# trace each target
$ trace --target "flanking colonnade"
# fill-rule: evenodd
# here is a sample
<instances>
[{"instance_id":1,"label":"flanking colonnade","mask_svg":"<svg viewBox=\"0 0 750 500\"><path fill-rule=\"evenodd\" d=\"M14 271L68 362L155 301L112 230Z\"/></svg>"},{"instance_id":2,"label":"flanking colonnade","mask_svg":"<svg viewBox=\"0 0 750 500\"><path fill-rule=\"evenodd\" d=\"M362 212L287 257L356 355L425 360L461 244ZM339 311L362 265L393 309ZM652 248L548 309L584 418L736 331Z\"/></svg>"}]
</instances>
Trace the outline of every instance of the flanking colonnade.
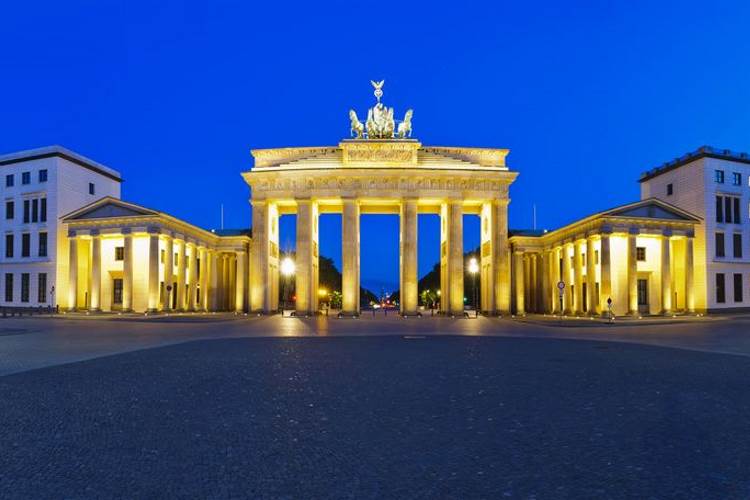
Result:
<instances>
[{"instance_id":1,"label":"flanking colonnade","mask_svg":"<svg viewBox=\"0 0 750 500\"><path fill-rule=\"evenodd\" d=\"M225 236L201 229L164 214L106 197L63 218L68 227L66 240L58 249L67 256L67 265L61 267L64 279L57 281L66 287L68 310L139 312L230 311L243 312L247 310L247 287L248 259L250 238L248 234L236 234Z\"/></svg>"},{"instance_id":2,"label":"flanking colonnade","mask_svg":"<svg viewBox=\"0 0 750 500\"><path fill-rule=\"evenodd\" d=\"M527 312L568 315L600 315L609 313L609 298L613 314L623 315L691 313L695 311L694 274L694 227L700 219L658 200L645 200L595 215L555 231L539 234L520 233L511 236L513 285L513 311L521 316ZM559 283L565 284L560 293Z\"/></svg>"}]
</instances>

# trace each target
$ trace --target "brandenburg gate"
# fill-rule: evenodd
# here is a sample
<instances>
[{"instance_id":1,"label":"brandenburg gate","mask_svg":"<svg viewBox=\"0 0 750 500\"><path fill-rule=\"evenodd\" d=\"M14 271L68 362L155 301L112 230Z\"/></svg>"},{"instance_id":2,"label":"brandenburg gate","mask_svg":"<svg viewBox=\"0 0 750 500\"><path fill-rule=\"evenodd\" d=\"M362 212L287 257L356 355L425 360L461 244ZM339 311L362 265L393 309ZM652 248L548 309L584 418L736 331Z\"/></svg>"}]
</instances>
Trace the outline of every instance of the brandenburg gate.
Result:
<instances>
[{"instance_id":1,"label":"brandenburg gate","mask_svg":"<svg viewBox=\"0 0 750 500\"><path fill-rule=\"evenodd\" d=\"M518 174L507 169L505 160L508 150L460 147L427 147L411 137L412 110L407 111L402 122L393 119L393 109L382 105L382 82L373 82L377 104L369 109L366 123L360 122L354 110L350 111L351 137L332 147L297 147L253 150L254 167L242 175L251 188L252 222L252 241L249 292L249 304L251 312L270 313L278 310L279 284L279 216L297 213L296 254L296 309L298 314L314 314L318 309L319 214L342 213L342 314L358 316L360 308L360 214L400 214L400 307L403 315L416 314L418 309L417 214L439 214L441 219L440 260L441 312L452 315L464 313L464 279L463 214L475 214L481 217L481 310L488 314L504 314L510 311L511 293L507 214L509 186Z\"/></svg>"}]
</instances>

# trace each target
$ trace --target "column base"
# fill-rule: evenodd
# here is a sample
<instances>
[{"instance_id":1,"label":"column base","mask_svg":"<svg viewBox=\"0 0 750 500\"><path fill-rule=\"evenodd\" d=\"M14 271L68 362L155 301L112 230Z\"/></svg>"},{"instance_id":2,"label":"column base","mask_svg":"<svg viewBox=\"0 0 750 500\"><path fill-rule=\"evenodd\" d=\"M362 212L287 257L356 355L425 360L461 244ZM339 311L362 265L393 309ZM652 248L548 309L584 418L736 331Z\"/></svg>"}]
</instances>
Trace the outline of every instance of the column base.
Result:
<instances>
[{"instance_id":1,"label":"column base","mask_svg":"<svg viewBox=\"0 0 750 500\"><path fill-rule=\"evenodd\" d=\"M157 308L149 308L146 310L146 314L154 314L159 312Z\"/></svg>"}]
</instances>

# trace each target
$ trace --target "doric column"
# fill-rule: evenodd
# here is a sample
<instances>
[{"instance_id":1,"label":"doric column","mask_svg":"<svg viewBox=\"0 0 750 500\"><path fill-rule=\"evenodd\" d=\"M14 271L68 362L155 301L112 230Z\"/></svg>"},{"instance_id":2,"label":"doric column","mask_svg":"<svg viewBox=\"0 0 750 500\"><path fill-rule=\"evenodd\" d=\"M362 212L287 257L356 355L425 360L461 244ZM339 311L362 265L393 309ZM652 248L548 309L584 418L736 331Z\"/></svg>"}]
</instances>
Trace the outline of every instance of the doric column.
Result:
<instances>
[{"instance_id":1,"label":"doric column","mask_svg":"<svg viewBox=\"0 0 750 500\"><path fill-rule=\"evenodd\" d=\"M418 283L417 260L417 199L407 199L402 202L400 215L400 309L402 314L416 314L418 307Z\"/></svg>"},{"instance_id":2,"label":"doric column","mask_svg":"<svg viewBox=\"0 0 750 500\"><path fill-rule=\"evenodd\" d=\"M694 237L692 233L686 237L685 254L685 275L686 297L686 306L689 313L694 313L695 311L694 271Z\"/></svg>"},{"instance_id":3,"label":"doric column","mask_svg":"<svg viewBox=\"0 0 750 500\"><path fill-rule=\"evenodd\" d=\"M574 268L574 310L575 314L583 314L583 271L581 249L581 245L579 240L575 240L573 243Z\"/></svg>"},{"instance_id":4,"label":"doric column","mask_svg":"<svg viewBox=\"0 0 750 500\"><path fill-rule=\"evenodd\" d=\"M165 246L164 253L164 302L163 307L164 311L171 311L173 302L172 298L177 292L174 286L173 246L173 237L169 234L164 237Z\"/></svg>"},{"instance_id":5,"label":"doric column","mask_svg":"<svg viewBox=\"0 0 750 500\"><path fill-rule=\"evenodd\" d=\"M189 253L188 258L188 283L187 288L188 292L187 309L194 312L197 308L196 294L197 282L197 247L194 243L189 243L188 246Z\"/></svg>"},{"instance_id":6,"label":"doric column","mask_svg":"<svg viewBox=\"0 0 750 500\"><path fill-rule=\"evenodd\" d=\"M199 273L200 295L200 302L198 306L201 311L208 311L208 277L209 273L208 252L206 247L202 246L199 249Z\"/></svg>"},{"instance_id":7,"label":"doric column","mask_svg":"<svg viewBox=\"0 0 750 500\"><path fill-rule=\"evenodd\" d=\"M122 309L125 313L133 310L133 236L130 231L130 229L124 229L123 232L123 287L122 291L123 295L122 300Z\"/></svg>"},{"instance_id":8,"label":"doric column","mask_svg":"<svg viewBox=\"0 0 750 500\"><path fill-rule=\"evenodd\" d=\"M672 313L673 306L672 287L671 252L671 230L666 230L661 238L661 280L662 302L662 310L663 314L667 315Z\"/></svg>"},{"instance_id":9,"label":"doric column","mask_svg":"<svg viewBox=\"0 0 750 500\"><path fill-rule=\"evenodd\" d=\"M209 253L210 268L209 273L209 284L208 289L209 297L208 308L212 311L217 311L219 303L219 273L217 252L212 249Z\"/></svg>"},{"instance_id":10,"label":"doric column","mask_svg":"<svg viewBox=\"0 0 750 500\"><path fill-rule=\"evenodd\" d=\"M627 263L628 304L628 312L632 315L638 315L637 273L637 242L638 228L631 228L628 234Z\"/></svg>"},{"instance_id":11,"label":"doric column","mask_svg":"<svg viewBox=\"0 0 750 500\"><path fill-rule=\"evenodd\" d=\"M277 204L263 200L252 200L252 239L250 255L249 276L249 295L250 311L255 312L272 313L277 309L278 299L278 262L279 258L278 237L278 209Z\"/></svg>"},{"instance_id":12,"label":"doric column","mask_svg":"<svg viewBox=\"0 0 750 500\"><path fill-rule=\"evenodd\" d=\"M541 302L542 312L546 314L552 312L552 309L550 301L550 263L551 255L549 250L543 250L541 266L541 291L542 297Z\"/></svg>"},{"instance_id":13,"label":"doric column","mask_svg":"<svg viewBox=\"0 0 750 500\"><path fill-rule=\"evenodd\" d=\"M342 312L346 314L355 315L360 313L360 208L357 199L345 198L343 202L342 225Z\"/></svg>"},{"instance_id":14,"label":"doric column","mask_svg":"<svg viewBox=\"0 0 750 500\"><path fill-rule=\"evenodd\" d=\"M155 312L158 310L159 298L159 235L155 233L152 233L148 235L149 241L148 272L148 304L147 308L148 312Z\"/></svg>"},{"instance_id":15,"label":"doric column","mask_svg":"<svg viewBox=\"0 0 750 500\"><path fill-rule=\"evenodd\" d=\"M464 266L463 243L463 209L461 200L452 200L448 203L449 211L448 227L450 234L449 257L448 277L450 284L450 297L449 308L451 314L458 314L462 315L464 311Z\"/></svg>"},{"instance_id":16,"label":"doric column","mask_svg":"<svg viewBox=\"0 0 750 500\"><path fill-rule=\"evenodd\" d=\"M298 314L313 314L317 313L318 293L318 212L317 203L308 199L297 201L297 237L296 290L296 309Z\"/></svg>"},{"instance_id":17,"label":"doric column","mask_svg":"<svg viewBox=\"0 0 750 500\"><path fill-rule=\"evenodd\" d=\"M494 270L495 310L501 314L509 314L511 305L511 284L510 261L510 249L508 239L508 228L507 211L509 200L505 199L496 201L494 208L495 218L494 223L495 230L493 247L494 253Z\"/></svg>"},{"instance_id":18,"label":"doric column","mask_svg":"<svg viewBox=\"0 0 750 500\"><path fill-rule=\"evenodd\" d=\"M603 232L601 236L600 245L600 296L599 301L602 312L608 312L608 299L610 299L612 291L611 286L611 269L610 232Z\"/></svg>"},{"instance_id":19,"label":"doric column","mask_svg":"<svg viewBox=\"0 0 750 500\"><path fill-rule=\"evenodd\" d=\"M245 282L244 278L245 274L246 258L246 251L239 251L236 255L235 289L235 310L238 312L245 312Z\"/></svg>"},{"instance_id":20,"label":"doric column","mask_svg":"<svg viewBox=\"0 0 750 500\"><path fill-rule=\"evenodd\" d=\"M101 236L97 233L92 235L91 244L91 267L89 288L90 294L90 302L89 311L100 311L101 307L100 303L101 299Z\"/></svg>"},{"instance_id":21,"label":"doric column","mask_svg":"<svg viewBox=\"0 0 750 500\"><path fill-rule=\"evenodd\" d=\"M77 310L78 286L78 238L74 232L69 232L68 238L69 246L69 261L68 284L68 310L73 311Z\"/></svg>"},{"instance_id":22,"label":"doric column","mask_svg":"<svg viewBox=\"0 0 750 500\"><path fill-rule=\"evenodd\" d=\"M587 312L590 316L601 312L599 309L599 299L596 295L596 265L594 243L593 236L589 235L586 240L586 296Z\"/></svg>"},{"instance_id":23,"label":"doric column","mask_svg":"<svg viewBox=\"0 0 750 500\"><path fill-rule=\"evenodd\" d=\"M225 311L227 307L227 290L229 286L229 268L227 264L227 255L223 252L219 257L219 310Z\"/></svg>"},{"instance_id":24,"label":"doric column","mask_svg":"<svg viewBox=\"0 0 750 500\"><path fill-rule=\"evenodd\" d=\"M530 308L526 307L532 312L537 313L539 312L538 301L539 294L538 281L538 254L533 252L530 256L530 266L531 270L530 275L530 285L531 295L530 293L531 301Z\"/></svg>"},{"instance_id":25,"label":"doric column","mask_svg":"<svg viewBox=\"0 0 750 500\"><path fill-rule=\"evenodd\" d=\"M513 268L515 291L515 298L516 306L515 311L517 315L525 315L525 295L524 256L523 252L519 250L515 250L513 254Z\"/></svg>"},{"instance_id":26,"label":"doric column","mask_svg":"<svg viewBox=\"0 0 750 500\"><path fill-rule=\"evenodd\" d=\"M185 290L187 278L186 275L186 264L187 260L186 247L186 243L184 239L178 243L177 272L177 287L175 291L177 298L177 308L183 311L187 310L187 295Z\"/></svg>"},{"instance_id":27,"label":"doric column","mask_svg":"<svg viewBox=\"0 0 750 500\"><path fill-rule=\"evenodd\" d=\"M550 260L549 264L550 268L550 290L549 290L551 305L551 313L561 313L559 303L559 292L556 284L560 281L559 270L559 248L553 248L550 253Z\"/></svg>"},{"instance_id":28,"label":"doric column","mask_svg":"<svg viewBox=\"0 0 750 500\"><path fill-rule=\"evenodd\" d=\"M574 311L572 288L571 275L571 269L570 244L563 244L561 251L561 255L563 266L563 275L561 280L565 284L564 293L564 302L563 306L564 310L564 314L572 314Z\"/></svg>"}]
</instances>

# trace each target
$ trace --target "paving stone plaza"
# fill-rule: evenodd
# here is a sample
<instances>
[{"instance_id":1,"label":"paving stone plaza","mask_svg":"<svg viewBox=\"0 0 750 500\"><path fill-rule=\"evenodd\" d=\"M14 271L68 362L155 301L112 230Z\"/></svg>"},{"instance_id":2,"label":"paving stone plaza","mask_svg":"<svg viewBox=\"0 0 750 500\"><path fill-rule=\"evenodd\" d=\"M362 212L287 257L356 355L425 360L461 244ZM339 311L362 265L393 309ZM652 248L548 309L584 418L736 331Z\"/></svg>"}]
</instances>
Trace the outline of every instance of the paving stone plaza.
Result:
<instances>
[{"instance_id":1,"label":"paving stone plaza","mask_svg":"<svg viewBox=\"0 0 750 500\"><path fill-rule=\"evenodd\" d=\"M750 492L749 451L741 438L749 433L747 380L750 375L750 341L744 336L750 316L619 322L612 326L596 321L529 316L523 320L490 318L469 319L384 317L355 319L180 315L148 318L126 317L9 318L0 323L0 444L0 498L168 498L326 498L614 498L639 497L746 498Z\"/></svg>"}]
</instances>

